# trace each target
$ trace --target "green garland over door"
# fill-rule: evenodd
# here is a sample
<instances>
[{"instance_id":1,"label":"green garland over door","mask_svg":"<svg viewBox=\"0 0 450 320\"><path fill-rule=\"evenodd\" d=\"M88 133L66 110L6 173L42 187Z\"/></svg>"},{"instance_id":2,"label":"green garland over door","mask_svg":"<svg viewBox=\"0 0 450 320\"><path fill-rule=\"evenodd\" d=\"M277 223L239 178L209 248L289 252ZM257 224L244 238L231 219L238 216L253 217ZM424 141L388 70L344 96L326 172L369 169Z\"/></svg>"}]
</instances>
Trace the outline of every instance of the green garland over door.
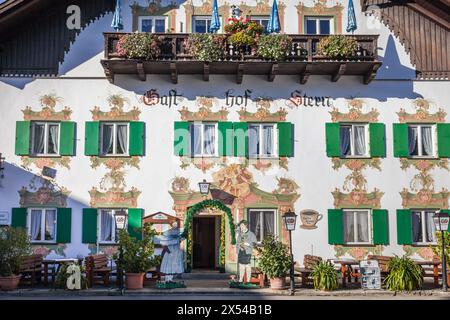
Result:
<instances>
[{"instance_id":1,"label":"green garland over door","mask_svg":"<svg viewBox=\"0 0 450 320\"><path fill-rule=\"evenodd\" d=\"M233 217L231 211L231 209L218 200L207 199L196 204L190 207L187 212L182 237L187 239L187 255L186 259L187 263L187 267L186 271L190 272L192 265L192 228L191 226L194 215L198 214L198 213L207 208L212 208L217 209L221 211L227 215L231 236L231 244L236 244L235 231ZM225 234L224 217L222 214L221 225L221 233L220 237L221 241L220 245L219 268L223 272L225 268Z\"/></svg>"}]
</instances>

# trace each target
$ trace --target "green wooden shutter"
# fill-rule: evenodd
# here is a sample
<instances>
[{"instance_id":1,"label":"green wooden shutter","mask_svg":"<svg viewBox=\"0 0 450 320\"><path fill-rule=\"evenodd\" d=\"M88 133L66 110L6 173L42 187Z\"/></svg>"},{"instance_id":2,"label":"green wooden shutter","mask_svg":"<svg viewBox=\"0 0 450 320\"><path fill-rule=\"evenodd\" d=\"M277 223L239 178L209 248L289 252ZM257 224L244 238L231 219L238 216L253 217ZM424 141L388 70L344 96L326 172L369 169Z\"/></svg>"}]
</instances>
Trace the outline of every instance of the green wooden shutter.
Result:
<instances>
[{"instance_id":1,"label":"green wooden shutter","mask_svg":"<svg viewBox=\"0 0 450 320\"><path fill-rule=\"evenodd\" d=\"M185 122L177 121L174 124L174 154L177 156L188 156L189 154L189 146L190 138L189 140L190 135L189 130L189 122Z\"/></svg>"},{"instance_id":2,"label":"green wooden shutter","mask_svg":"<svg viewBox=\"0 0 450 320\"><path fill-rule=\"evenodd\" d=\"M218 139L219 149L219 156L233 156L233 123L231 122L218 122L218 131L219 135Z\"/></svg>"},{"instance_id":3,"label":"green wooden shutter","mask_svg":"<svg viewBox=\"0 0 450 320\"><path fill-rule=\"evenodd\" d=\"M340 124L338 123L326 123L326 152L328 157L340 157L341 154L340 149Z\"/></svg>"},{"instance_id":4,"label":"green wooden shutter","mask_svg":"<svg viewBox=\"0 0 450 320\"><path fill-rule=\"evenodd\" d=\"M342 209L328 209L328 243L331 244L343 244L343 213Z\"/></svg>"},{"instance_id":5,"label":"green wooden shutter","mask_svg":"<svg viewBox=\"0 0 450 320\"><path fill-rule=\"evenodd\" d=\"M144 154L145 140L145 123L143 122L130 122L129 125L129 155L132 156L143 156Z\"/></svg>"},{"instance_id":6,"label":"green wooden shutter","mask_svg":"<svg viewBox=\"0 0 450 320\"><path fill-rule=\"evenodd\" d=\"M16 124L15 150L15 155L29 155L30 153L30 140L31 122L29 121L17 121Z\"/></svg>"},{"instance_id":7,"label":"green wooden shutter","mask_svg":"<svg viewBox=\"0 0 450 320\"><path fill-rule=\"evenodd\" d=\"M279 122L278 124L277 122L278 136L278 153L279 157L292 157L293 155L293 149L294 141L293 137L294 135L293 128L293 124L289 122Z\"/></svg>"},{"instance_id":8,"label":"green wooden shutter","mask_svg":"<svg viewBox=\"0 0 450 320\"><path fill-rule=\"evenodd\" d=\"M450 216L450 210L441 210L441 213L444 213ZM448 230L450 233L450 225L449 223Z\"/></svg>"},{"instance_id":9,"label":"green wooden shutter","mask_svg":"<svg viewBox=\"0 0 450 320\"><path fill-rule=\"evenodd\" d=\"M96 243L97 241L97 209L93 208L84 208L83 210L82 223L82 243Z\"/></svg>"},{"instance_id":10,"label":"green wooden shutter","mask_svg":"<svg viewBox=\"0 0 450 320\"><path fill-rule=\"evenodd\" d=\"M411 211L408 209L398 209L397 212L397 240L398 244L402 245L403 244L408 245L412 244L412 232Z\"/></svg>"},{"instance_id":11,"label":"green wooden shutter","mask_svg":"<svg viewBox=\"0 0 450 320\"><path fill-rule=\"evenodd\" d=\"M394 145L394 157L408 157L409 155L408 144L408 125L406 124L395 124L393 125Z\"/></svg>"},{"instance_id":12,"label":"green wooden shutter","mask_svg":"<svg viewBox=\"0 0 450 320\"><path fill-rule=\"evenodd\" d=\"M438 124L437 124L438 146L438 153L439 157L448 158L450 158L450 124L448 123L440 123Z\"/></svg>"},{"instance_id":13,"label":"green wooden shutter","mask_svg":"<svg viewBox=\"0 0 450 320\"><path fill-rule=\"evenodd\" d=\"M389 238L388 215L388 211L383 209L374 209L372 213L373 231L373 244L378 245L389 245Z\"/></svg>"},{"instance_id":14,"label":"green wooden shutter","mask_svg":"<svg viewBox=\"0 0 450 320\"><path fill-rule=\"evenodd\" d=\"M138 239L142 239L142 227L143 209L135 208L129 208L128 211L128 231L129 235Z\"/></svg>"},{"instance_id":15,"label":"green wooden shutter","mask_svg":"<svg viewBox=\"0 0 450 320\"><path fill-rule=\"evenodd\" d=\"M18 227L22 228L26 228L27 226L27 208L12 208L11 226L14 227L18 228Z\"/></svg>"},{"instance_id":16,"label":"green wooden shutter","mask_svg":"<svg viewBox=\"0 0 450 320\"><path fill-rule=\"evenodd\" d=\"M70 243L71 241L71 227L72 209L70 208L58 208L57 211L57 235L56 239L57 243Z\"/></svg>"},{"instance_id":17,"label":"green wooden shutter","mask_svg":"<svg viewBox=\"0 0 450 320\"><path fill-rule=\"evenodd\" d=\"M248 123L244 122L235 122L234 124L233 122L234 132L234 156L239 157L247 157L248 155L248 133L247 135L248 127Z\"/></svg>"},{"instance_id":18,"label":"green wooden shutter","mask_svg":"<svg viewBox=\"0 0 450 320\"><path fill-rule=\"evenodd\" d=\"M59 152L61 156L71 156L75 155L75 138L76 122L62 121L60 124L60 152Z\"/></svg>"},{"instance_id":19,"label":"green wooden shutter","mask_svg":"<svg viewBox=\"0 0 450 320\"><path fill-rule=\"evenodd\" d=\"M100 143L99 145L100 133L100 122L98 121L94 121L90 122L86 122L85 125L85 155L91 156L98 155L99 155Z\"/></svg>"},{"instance_id":20,"label":"green wooden shutter","mask_svg":"<svg viewBox=\"0 0 450 320\"><path fill-rule=\"evenodd\" d=\"M386 157L386 145L385 128L385 124L381 123L371 123L369 124L370 146L370 153L371 157Z\"/></svg>"}]
</instances>

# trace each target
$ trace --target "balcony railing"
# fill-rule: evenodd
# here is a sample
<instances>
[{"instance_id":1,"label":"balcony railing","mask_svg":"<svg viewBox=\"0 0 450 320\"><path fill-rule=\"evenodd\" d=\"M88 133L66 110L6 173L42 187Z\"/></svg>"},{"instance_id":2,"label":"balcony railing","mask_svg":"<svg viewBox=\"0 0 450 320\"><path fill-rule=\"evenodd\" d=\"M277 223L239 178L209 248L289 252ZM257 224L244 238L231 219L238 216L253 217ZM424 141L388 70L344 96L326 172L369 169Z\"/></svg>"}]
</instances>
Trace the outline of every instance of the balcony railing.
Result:
<instances>
[{"instance_id":1,"label":"balcony railing","mask_svg":"<svg viewBox=\"0 0 450 320\"><path fill-rule=\"evenodd\" d=\"M351 35L358 42L358 49L355 55L344 59L332 59L318 54L317 50L319 41L326 35L288 35L294 40L291 47L286 54L286 59L282 61L276 61L265 59L256 55L251 47L237 48L230 43L226 43L222 60L210 62L195 60L186 48L185 43L190 34L156 34L164 37L160 48L161 52L157 58L150 60L128 59L120 56L117 51L117 44L121 35L126 33L104 33L105 41L105 59L101 61L109 80L113 83L115 74L136 74L144 82L147 74L169 74L173 83L177 83L179 74L202 74L204 80L208 82L210 74L235 74L237 83L241 84L244 74L255 75L267 75L269 81L273 81L276 75L298 75L302 84L306 83L310 75L330 75L332 81L336 81L343 75L358 75L363 76L363 82L367 84L372 81L382 63L378 61L377 48L378 35Z\"/></svg>"}]
</instances>

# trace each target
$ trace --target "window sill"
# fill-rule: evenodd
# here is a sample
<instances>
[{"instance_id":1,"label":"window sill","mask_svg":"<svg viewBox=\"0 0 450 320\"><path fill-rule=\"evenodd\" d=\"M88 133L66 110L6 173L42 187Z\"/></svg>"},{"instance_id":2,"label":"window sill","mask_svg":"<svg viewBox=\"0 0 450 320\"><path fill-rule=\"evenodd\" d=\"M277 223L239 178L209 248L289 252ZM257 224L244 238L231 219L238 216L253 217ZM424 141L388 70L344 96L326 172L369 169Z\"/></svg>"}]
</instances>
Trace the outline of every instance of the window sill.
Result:
<instances>
[{"instance_id":1,"label":"window sill","mask_svg":"<svg viewBox=\"0 0 450 320\"><path fill-rule=\"evenodd\" d=\"M371 159L375 157L367 156L341 156L338 158L345 160L363 159Z\"/></svg>"},{"instance_id":2,"label":"window sill","mask_svg":"<svg viewBox=\"0 0 450 320\"><path fill-rule=\"evenodd\" d=\"M411 246L416 247L422 247L437 246L437 243L434 243L430 242L428 243L415 243L411 244Z\"/></svg>"},{"instance_id":3,"label":"window sill","mask_svg":"<svg viewBox=\"0 0 450 320\"><path fill-rule=\"evenodd\" d=\"M343 247L363 247L361 246L366 247L374 247L378 246L372 243L345 243L347 244L342 244Z\"/></svg>"},{"instance_id":4,"label":"window sill","mask_svg":"<svg viewBox=\"0 0 450 320\"><path fill-rule=\"evenodd\" d=\"M127 155L100 155L97 157L104 158L130 158L133 156Z\"/></svg>"},{"instance_id":5,"label":"window sill","mask_svg":"<svg viewBox=\"0 0 450 320\"><path fill-rule=\"evenodd\" d=\"M43 245L41 244L50 245L55 245L58 243L55 241L31 241L30 243L33 245Z\"/></svg>"},{"instance_id":6,"label":"window sill","mask_svg":"<svg viewBox=\"0 0 450 320\"><path fill-rule=\"evenodd\" d=\"M31 154L29 155L28 156L28 157L33 158L61 158L64 156L52 154L44 155L46 154Z\"/></svg>"},{"instance_id":7,"label":"window sill","mask_svg":"<svg viewBox=\"0 0 450 320\"><path fill-rule=\"evenodd\" d=\"M407 159L412 160L436 160L440 159L439 157L435 156L411 156L407 157Z\"/></svg>"}]
</instances>

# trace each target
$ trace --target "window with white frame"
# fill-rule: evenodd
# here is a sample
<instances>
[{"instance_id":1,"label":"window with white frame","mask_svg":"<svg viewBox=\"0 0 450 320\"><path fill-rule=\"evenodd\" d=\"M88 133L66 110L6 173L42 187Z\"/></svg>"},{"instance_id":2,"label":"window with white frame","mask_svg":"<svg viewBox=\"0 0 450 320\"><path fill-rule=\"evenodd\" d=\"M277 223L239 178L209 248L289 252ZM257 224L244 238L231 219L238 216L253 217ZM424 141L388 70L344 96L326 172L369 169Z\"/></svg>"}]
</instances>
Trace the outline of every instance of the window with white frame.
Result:
<instances>
[{"instance_id":1,"label":"window with white frame","mask_svg":"<svg viewBox=\"0 0 450 320\"><path fill-rule=\"evenodd\" d=\"M193 32L198 33L208 33L210 32L211 18L212 20L211 16L193 16ZM221 16L219 16L219 19L221 19ZM220 33L220 30L217 31Z\"/></svg>"},{"instance_id":2,"label":"window with white frame","mask_svg":"<svg viewBox=\"0 0 450 320\"><path fill-rule=\"evenodd\" d=\"M249 209L248 216L249 228L255 235L258 242L262 242L265 236L270 235L276 235L276 230L277 226L275 216L276 218L276 210L270 209Z\"/></svg>"},{"instance_id":3,"label":"window with white frame","mask_svg":"<svg viewBox=\"0 0 450 320\"><path fill-rule=\"evenodd\" d=\"M435 225L432 217L436 214L436 210L411 210L412 235L413 243L418 244L425 244L436 243L436 239L435 235L436 231Z\"/></svg>"},{"instance_id":4,"label":"window with white frame","mask_svg":"<svg viewBox=\"0 0 450 320\"><path fill-rule=\"evenodd\" d=\"M161 33L167 32L166 31L166 22L167 18L163 16L142 16L138 17L138 28L140 32Z\"/></svg>"},{"instance_id":5,"label":"window with white frame","mask_svg":"<svg viewBox=\"0 0 450 320\"><path fill-rule=\"evenodd\" d=\"M265 31L266 29L267 31L267 26L269 22L269 16L251 16L248 18L252 20L250 21L253 21L263 26Z\"/></svg>"},{"instance_id":6,"label":"window with white frame","mask_svg":"<svg viewBox=\"0 0 450 320\"><path fill-rule=\"evenodd\" d=\"M102 155L107 156L123 156L128 154L128 148L129 140L128 136L129 132L129 123L111 123L101 123L101 149Z\"/></svg>"},{"instance_id":7,"label":"window with white frame","mask_svg":"<svg viewBox=\"0 0 450 320\"><path fill-rule=\"evenodd\" d=\"M114 217L116 213L127 213L126 209L99 209L98 214L98 235L99 243L116 243L116 232L115 217Z\"/></svg>"},{"instance_id":8,"label":"window with white frame","mask_svg":"<svg viewBox=\"0 0 450 320\"><path fill-rule=\"evenodd\" d=\"M320 34L325 35L334 33L334 19L333 17L319 16L309 16L305 17L305 33L308 34Z\"/></svg>"},{"instance_id":9,"label":"window with white frame","mask_svg":"<svg viewBox=\"0 0 450 320\"><path fill-rule=\"evenodd\" d=\"M436 126L429 124L412 124L408 126L408 152L411 157L435 157L436 153L436 148L435 144L437 139L436 138Z\"/></svg>"},{"instance_id":10,"label":"window with white frame","mask_svg":"<svg viewBox=\"0 0 450 320\"><path fill-rule=\"evenodd\" d=\"M56 242L56 228L57 210L53 208L32 208L28 210L28 219L27 223L28 227L28 231L32 242Z\"/></svg>"},{"instance_id":11,"label":"window with white frame","mask_svg":"<svg viewBox=\"0 0 450 320\"><path fill-rule=\"evenodd\" d=\"M340 153L342 157L368 157L368 139L369 133L367 124L340 124Z\"/></svg>"},{"instance_id":12,"label":"window with white frame","mask_svg":"<svg viewBox=\"0 0 450 320\"><path fill-rule=\"evenodd\" d=\"M265 123L261 124L253 123L248 125L248 130L249 156L253 158L269 158L276 157L277 132L275 124Z\"/></svg>"},{"instance_id":13,"label":"window with white frame","mask_svg":"<svg viewBox=\"0 0 450 320\"><path fill-rule=\"evenodd\" d=\"M343 210L343 236L345 244L371 244L372 241L371 236L371 211L367 209L349 209L347 210Z\"/></svg>"},{"instance_id":14,"label":"window with white frame","mask_svg":"<svg viewBox=\"0 0 450 320\"><path fill-rule=\"evenodd\" d=\"M59 155L59 123L51 122L32 122L31 129L31 146L32 154L37 156L42 155Z\"/></svg>"},{"instance_id":15,"label":"window with white frame","mask_svg":"<svg viewBox=\"0 0 450 320\"><path fill-rule=\"evenodd\" d=\"M218 152L218 128L217 123L208 122L190 123L191 149L191 155L195 157L207 156L217 156Z\"/></svg>"}]
</instances>

